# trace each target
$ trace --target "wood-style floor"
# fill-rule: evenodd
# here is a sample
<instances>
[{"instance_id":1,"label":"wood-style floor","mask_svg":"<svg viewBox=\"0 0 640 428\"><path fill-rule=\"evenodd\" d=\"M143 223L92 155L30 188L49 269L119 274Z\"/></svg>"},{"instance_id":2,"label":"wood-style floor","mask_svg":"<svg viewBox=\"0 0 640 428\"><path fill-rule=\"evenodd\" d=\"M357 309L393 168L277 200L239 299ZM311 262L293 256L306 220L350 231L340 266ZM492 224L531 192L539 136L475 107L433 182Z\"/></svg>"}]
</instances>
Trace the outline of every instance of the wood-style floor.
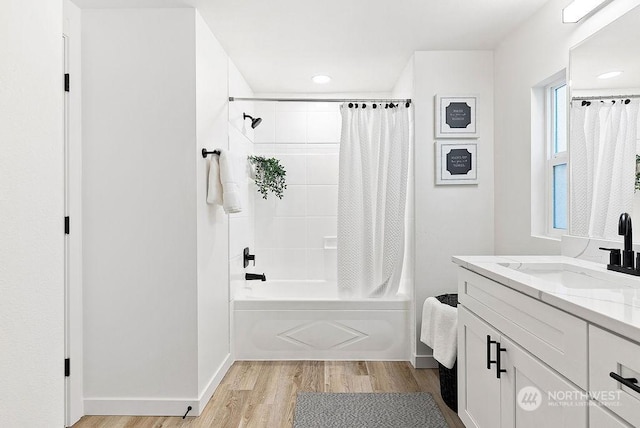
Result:
<instances>
[{"instance_id":1,"label":"wood-style floor","mask_svg":"<svg viewBox=\"0 0 640 428\"><path fill-rule=\"evenodd\" d=\"M464 427L458 416L445 405L439 394L439 381L437 369L415 369L407 362L372 362L294 361L252 362L238 361L231 367L199 418L188 417L184 420L178 417L85 416L72 428L115 428L206 427L225 428L248 427L279 428L292 428L296 396L297 391L322 392L431 392L450 427Z\"/></svg>"}]
</instances>

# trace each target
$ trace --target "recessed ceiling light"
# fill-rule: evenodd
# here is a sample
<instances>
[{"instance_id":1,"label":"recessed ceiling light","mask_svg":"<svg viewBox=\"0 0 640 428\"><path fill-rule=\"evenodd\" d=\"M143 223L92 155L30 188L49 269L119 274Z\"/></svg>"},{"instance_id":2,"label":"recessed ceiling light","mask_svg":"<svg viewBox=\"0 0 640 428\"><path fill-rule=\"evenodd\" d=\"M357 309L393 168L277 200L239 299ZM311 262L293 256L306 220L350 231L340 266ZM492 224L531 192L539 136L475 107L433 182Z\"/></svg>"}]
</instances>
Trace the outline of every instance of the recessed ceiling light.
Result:
<instances>
[{"instance_id":1,"label":"recessed ceiling light","mask_svg":"<svg viewBox=\"0 0 640 428\"><path fill-rule=\"evenodd\" d=\"M610 71L612 72L607 72L602 74L597 77L600 79L607 79L611 78L616 77L622 74L622 71Z\"/></svg>"},{"instance_id":2,"label":"recessed ceiling light","mask_svg":"<svg viewBox=\"0 0 640 428\"><path fill-rule=\"evenodd\" d=\"M562 10L562 17L563 23L576 23L586 16L598 9L606 3L612 0L575 0Z\"/></svg>"},{"instance_id":3,"label":"recessed ceiling light","mask_svg":"<svg viewBox=\"0 0 640 428\"><path fill-rule=\"evenodd\" d=\"M331 81L331 77L326 75L316 75L312 77L313 82L317 84L325 84L330 82Z\"/></svg>"}]
</instances>

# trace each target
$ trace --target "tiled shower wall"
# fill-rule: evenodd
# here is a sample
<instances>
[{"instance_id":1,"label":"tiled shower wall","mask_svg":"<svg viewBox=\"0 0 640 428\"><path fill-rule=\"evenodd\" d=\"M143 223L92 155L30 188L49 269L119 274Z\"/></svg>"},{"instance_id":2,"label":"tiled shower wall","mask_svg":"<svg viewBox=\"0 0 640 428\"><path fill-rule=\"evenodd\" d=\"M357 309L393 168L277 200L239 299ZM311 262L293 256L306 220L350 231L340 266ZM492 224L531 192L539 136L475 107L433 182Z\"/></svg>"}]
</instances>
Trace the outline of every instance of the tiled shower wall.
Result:
<instances>
[{"instance_id":1,"label":"tiled shower wall","mask_svg":"<svg viewBox=\"0 0 640 428\"><path fill-rule=\"evenodd\" d=\"M255 245L254 232L254 201L253 194L255 188L246 171L237 171L237 177L240 181L242 212L229 214L229 249L230 299L233 299L237 289L244 287L245 282L244 277L245 271L243 267L243 248L250 247L252 251ZM243 113L254 115L254 102L237 102L229 103L229 151L238 157L245 158L253 154L254 150L254 131L250 125L250 119L243 120Z\"/></svg>"},{"instance_id":2,"label":"tiled shower wall","mask_svg":"<svg viewBox=\"0 0 640 428\"><path fill-rule=\"evenodd\" d=\"M255 154L279 159L287 172L286 178L287 186L282 200L270 195L266 201L254 189L255 207L255 234L256 272L264 272L269 280L325 280L334 281L336 277L336 246L339 144L341 128L339 103L290 103L256 102L255 107L256 114L264 120L255 130L254 149Z\"/></svg>"}]
</instances>

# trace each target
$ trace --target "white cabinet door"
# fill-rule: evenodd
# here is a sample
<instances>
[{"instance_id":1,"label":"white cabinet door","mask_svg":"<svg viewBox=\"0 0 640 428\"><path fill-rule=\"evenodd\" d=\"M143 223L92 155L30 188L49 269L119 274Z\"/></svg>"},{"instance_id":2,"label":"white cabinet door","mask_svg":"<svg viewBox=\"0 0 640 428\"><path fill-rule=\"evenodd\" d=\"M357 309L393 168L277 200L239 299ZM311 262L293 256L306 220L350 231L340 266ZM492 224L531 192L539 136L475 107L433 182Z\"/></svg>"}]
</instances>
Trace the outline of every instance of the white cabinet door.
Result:
<instances>
[{"instance_id":1,"label":"white cabinet door","mask_svg":"<svg viewBox=\"0 0 640 428\"><path fill-rule=\"evenodd\" d=\"M482 321L463 307L459 305L458 310L459 333L458 338L458 414L467 428L496 428L500 426L500 382L496 375L494 362L487 368L490 360L495 360L495 345L487 342L491 340L496 342L500 341L500 335L486 323Z\"/></svg>"},{"instance_id":2,"label":"white cabinet door","mask_svg":"<svg viewBox=\"0 0 640 428\"><path fill-rule=\"evenodd\" d=\"M494 425L504 428L537 428L544 427L587 428L587 401L584 393L516 344L503 337L500 343L501 353L500 360L501 368L507 371L501 374L501 425Z\"/></svg>"},{"instance_id":3,"label":"white cabinet door","mask_svg":"<svg viewBox=\"0 0 640 428\"><path fill-rule=\"evenodd\" d=\"M599 428L597 427L616 428L632 428L632 426L610 413L599 405L592 401L589 407L589 419L590 427Z\"/></svg>"}]
</instances>

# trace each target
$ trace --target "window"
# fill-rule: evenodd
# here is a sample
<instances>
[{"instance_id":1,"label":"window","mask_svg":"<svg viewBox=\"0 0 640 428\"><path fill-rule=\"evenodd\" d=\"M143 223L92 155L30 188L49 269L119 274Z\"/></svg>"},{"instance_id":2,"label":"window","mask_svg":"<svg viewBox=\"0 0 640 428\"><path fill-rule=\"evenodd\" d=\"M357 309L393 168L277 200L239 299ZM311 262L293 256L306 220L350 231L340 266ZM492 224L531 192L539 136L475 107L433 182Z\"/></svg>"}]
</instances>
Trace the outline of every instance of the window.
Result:
<instances>
[{"instance_id":1,"label":"window","mask_svg":"<svg viewBox=\"0 0 640 428\"><path fill-rule=\"evenodd\" d=\"M547 146L546 179L547 200L547 234L552 235L566 234L568 219L568 181L567 124L567 84L563 80L555 82L545 87L546 102Z\"/></svg>"}]
</instances>

